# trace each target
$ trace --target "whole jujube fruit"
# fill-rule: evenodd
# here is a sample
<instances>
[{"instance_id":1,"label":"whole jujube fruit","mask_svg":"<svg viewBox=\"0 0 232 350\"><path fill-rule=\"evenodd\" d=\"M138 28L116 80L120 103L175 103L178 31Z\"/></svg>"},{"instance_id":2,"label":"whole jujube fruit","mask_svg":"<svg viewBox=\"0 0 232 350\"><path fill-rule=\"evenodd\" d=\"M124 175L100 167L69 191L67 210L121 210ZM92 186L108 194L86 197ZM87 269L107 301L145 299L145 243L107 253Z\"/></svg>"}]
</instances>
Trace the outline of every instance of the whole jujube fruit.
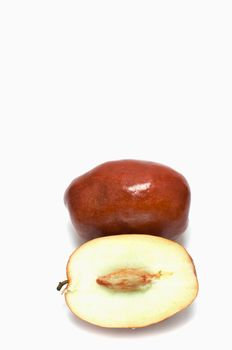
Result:
<instances>
[{"instance_id":1,"label":"whole jujube fruit","mask_svg":"<svg viewBox=\"0 0 232 350\"><path fill-rule=\"evenodd\" d=\"M188 216L190 204L190 191L189 186L185 178L180 174L174 170L166 166L153 162L133 160L121 160L103 163L90 171L74 180L67 189L65 193L65 202L68 208L72 222L78 233L86 239L90 239L98 237L119 234L149 234L168 238L172 238L181 233L186 229L188 221Z\"/></svg>"}]
</instances>

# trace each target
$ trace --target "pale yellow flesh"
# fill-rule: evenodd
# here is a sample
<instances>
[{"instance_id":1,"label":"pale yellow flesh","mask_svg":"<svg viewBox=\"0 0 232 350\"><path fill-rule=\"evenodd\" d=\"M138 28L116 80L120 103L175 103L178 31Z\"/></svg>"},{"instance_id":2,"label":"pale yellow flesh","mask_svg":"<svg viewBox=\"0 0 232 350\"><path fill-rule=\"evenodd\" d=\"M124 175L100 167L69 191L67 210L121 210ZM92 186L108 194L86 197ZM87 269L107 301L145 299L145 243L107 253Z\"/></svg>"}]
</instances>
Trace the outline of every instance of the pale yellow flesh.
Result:
<instances>
[{"instance_id":1,"label":"pale yellow flesh","mask_svg":"<svg viewBox=\"0 0 232 350\"><path fill-rule=\"evenodd\" d=\"M72 254L67 265L68 285L65 295L67 304L73 313L79 317L89 322L103 327L122 328L130 328L143 327L160 321L173 315L193 302L198 292L198 284L192 260L184 248L175 242L163 238L147 235L120 235L95 239L84 244ZM133 291L116 291L100 285L95 281L99 276L106 275L122 268L139 268L151 273L162 271L162 276L144 289Z\"/></svg>"}]
</instances>

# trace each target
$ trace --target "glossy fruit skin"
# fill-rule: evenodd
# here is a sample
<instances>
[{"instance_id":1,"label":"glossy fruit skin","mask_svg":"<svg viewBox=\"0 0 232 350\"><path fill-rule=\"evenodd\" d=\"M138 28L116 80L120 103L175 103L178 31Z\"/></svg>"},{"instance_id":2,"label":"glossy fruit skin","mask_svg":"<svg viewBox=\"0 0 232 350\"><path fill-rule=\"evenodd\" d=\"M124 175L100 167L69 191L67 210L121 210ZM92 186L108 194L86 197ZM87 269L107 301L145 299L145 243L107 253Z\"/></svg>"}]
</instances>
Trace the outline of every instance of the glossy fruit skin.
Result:
<instances>
[{"instance_id":1,"label":"glossy fruit skin","mask_svg":"<svg viewBox=\"0 0 232 350\"><path fill-rule=\"evenodd\" d=\"M64 199L69 211L72 222L77 232L87 240L98 237L119 234L149 234L168 238L172 238L183 232L187 227L190 202L190 188L185 178L180 174L174 170L166 166L154 162L134 160L119 160L101 164L85 174L75 179L66 190Z\"/></svg>"}]
</instances>

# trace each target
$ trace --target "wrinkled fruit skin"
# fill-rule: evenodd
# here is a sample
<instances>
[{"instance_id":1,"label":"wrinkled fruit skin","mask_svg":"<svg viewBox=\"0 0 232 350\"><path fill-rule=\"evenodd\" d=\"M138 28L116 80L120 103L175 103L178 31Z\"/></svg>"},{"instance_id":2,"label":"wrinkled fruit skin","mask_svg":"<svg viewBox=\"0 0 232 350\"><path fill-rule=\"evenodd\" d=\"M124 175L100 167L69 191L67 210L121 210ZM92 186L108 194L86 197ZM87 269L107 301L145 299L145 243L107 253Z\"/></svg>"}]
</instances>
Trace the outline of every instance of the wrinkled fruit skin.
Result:
<instances>
[{"instance_id":1,"label":"wrinkled fruit skin","mask_svg":"<svg viewBox=\"0 0 232 350\"><path fill-rule=\"evenodd\" d=\"M187 227L190 202L190 190L187 181L181 174L166 166L156 163L146 161L130 160L122 160L104 163L74 180L67 189L65 193L65 202L68 208L72 222L78 233L87 240L97 237L120 234L149 234L168 238L172 238L183 232Z\"/></svg>"}]
</instances>

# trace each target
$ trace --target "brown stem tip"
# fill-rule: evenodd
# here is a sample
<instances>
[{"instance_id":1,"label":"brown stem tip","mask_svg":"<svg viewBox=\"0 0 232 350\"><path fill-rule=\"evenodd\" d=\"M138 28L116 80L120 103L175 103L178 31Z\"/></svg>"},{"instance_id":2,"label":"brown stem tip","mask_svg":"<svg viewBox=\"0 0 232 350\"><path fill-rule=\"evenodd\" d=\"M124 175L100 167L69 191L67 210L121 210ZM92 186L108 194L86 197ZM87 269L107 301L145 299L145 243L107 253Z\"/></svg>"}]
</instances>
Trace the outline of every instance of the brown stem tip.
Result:
<instances>
[{"instance_id":1,"label":"brown stem tip","mask_svg":"<svg viewBox=\"0 0 232 350\"><path fill-rule=\"evenodd\" d=\"M68 280L65 280L61 282L60 281L56 289L59 291L63 288L62 287L68 283Z\"/></svg>"}]
</instances>

